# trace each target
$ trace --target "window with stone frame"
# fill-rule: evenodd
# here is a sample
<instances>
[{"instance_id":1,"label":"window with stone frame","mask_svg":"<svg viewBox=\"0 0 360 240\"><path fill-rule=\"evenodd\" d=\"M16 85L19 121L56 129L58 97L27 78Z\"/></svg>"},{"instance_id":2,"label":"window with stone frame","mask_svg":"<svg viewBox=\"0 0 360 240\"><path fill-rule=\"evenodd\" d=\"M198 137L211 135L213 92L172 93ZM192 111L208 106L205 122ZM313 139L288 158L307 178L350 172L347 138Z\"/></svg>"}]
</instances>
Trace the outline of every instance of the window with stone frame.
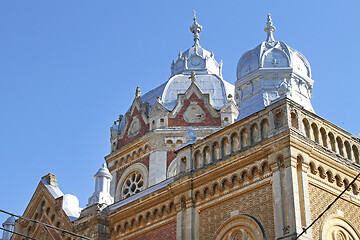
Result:
<instances>
[{"instance_id":1,"label":"window with stone frame","mask_svg":"<svg viewBox=\"0 0 360 240\"><path fill-rule=\"evenodd\" d=\"M148 187L148 175L149 175L147 166L146 166L142 163L137 162L131 165L123 172L117 184L115 195L115 202L125 199L134 195L144 190Z\"/></svg>"},{"instance_id":2,"label":"window with stone frame","mask_svg":"<svg viewBox=\"0 0 360 240\"><path fill-rule=\"evenodd\" d=\"M141 172L139 171L133 171L126 177L124 182L122 186L121 193L122 199L128 198L129 197L139 192L144 189L144 178Z\"/></svg>"}]
</instances>

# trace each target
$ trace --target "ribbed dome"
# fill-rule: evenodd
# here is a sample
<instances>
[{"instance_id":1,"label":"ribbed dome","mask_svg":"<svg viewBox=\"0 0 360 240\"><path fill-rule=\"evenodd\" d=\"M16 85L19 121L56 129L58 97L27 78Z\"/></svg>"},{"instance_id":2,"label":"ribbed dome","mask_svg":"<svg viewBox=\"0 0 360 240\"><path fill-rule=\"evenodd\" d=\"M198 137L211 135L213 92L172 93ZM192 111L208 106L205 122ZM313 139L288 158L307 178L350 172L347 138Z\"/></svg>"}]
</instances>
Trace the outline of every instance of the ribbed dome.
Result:
<instances>
[{"instance_id":1,"label":"ribbed dome","mask_svg":"<svg viewBox=\"0 0 360 240\"><path fill-rule=\"evenodd\" d=\"M177 103L178 94L184 94L189 87L191 83L190 76L190 72L185 74L177 74L171 77L168 81L154 89L141 96L142 101L149 103L150 110L151 108L157 100L157 97L160 97L162 103L169 111L173 110ZM229 94L234 95L234 85L233 85L226 81L220 76L215 74L198 74L197 77L197 84L203 93L207 93L211 95L211 100L210 104L216 109L218 110L228 102L228 98Z\"/></svg>"},{"instance_id":2,"label":"ribbed dome","mask_svg":"<svg viewBox=\"0 0 360 240\"><path fill-rule=\"evenodd\" d=\"M223 79L221 74L222 68L222 61L219 65L215 60L213 52L210 52L201 47L199 43L199 34L202 30L202 26L198 24L195 15L193 26L190 26L190 30L194 35L194 45L183 53L179 52L178 59L171 64L171 76L167 82L145 94L141 97L143 102L148 102L150 107L151 108L159 96L162 104L169 110L173 110L177 103L178 94L184 94L191 84L190 75L193 70L197 78L197 83L202 92L210 94L211 98L210 104L216 109L218 110L227 103L229 94L234 95L234 86Z\"/></svg>"},{"instance_id":3,"label":"ribbed dome","mask_svg":"<svg viewBox=\"0 0 360 240\"><path fill-rule=\"evenodd\" d=\"M218 64L215 59L213 53L208 51L203 48L196 42L191 48L187 50L183 53L180 52L177 60L172 62L171 69L171 76L181 73L189 73L192 71L196 71L198 75L202 73L205 74L212 74L221 75L221 68L222 63Z\"/></svg>"},{"instance_id":4,"label":"ribbed dome","mask_svg":"<svg viewBox=\"0 0 360 240\"><path fill-rule=\"evenodd\" d=\"M94 178L99 177L113 178L112 177L112 176L109 171L106 165L107 164L103 164L102 166L94 176Z\"/></svg>"},{"instance_id":5,"label":"ribbed dome","mask_svg":"<svg viewBox=\"0 0 360 240\"><path fill-rule=\"evenodd\" d=\"M275 27L272 24L270 17L265 30L268 35L267 40L263 42L259 45L243 54L238 63L237 70L237 79L239 80L261 68L292 68L294 72L302 76L306 77L311 78L311 70L310 65L306 58L302 54L296 50L290 47L283 42L279 41L275 41L273 37L273 32L275 31Z\"/></svg>"},{"instance_id":6,"label":"ribbed dome","mask_svg":"<svg viewBox=\"0 0 360 240\"><path fill-rule=\"evenodd\" d=\"M299 52L290 47L282 41L275 41L273 34L275 28L273 25L270 14L268 14L266 26L264 30L267 34L267 39L259 45L243 54L238 63L237 70L237 80L235 84L236 91L235 96L239 110L239 114L238 119L242 119L250 115L263 109L267 106L283 98L287 98L302 106L309 111L314 112L313 108L310 101L314 82L311 78L311 70L310 65L306 58Z\"/></svg>"}]
</instances>

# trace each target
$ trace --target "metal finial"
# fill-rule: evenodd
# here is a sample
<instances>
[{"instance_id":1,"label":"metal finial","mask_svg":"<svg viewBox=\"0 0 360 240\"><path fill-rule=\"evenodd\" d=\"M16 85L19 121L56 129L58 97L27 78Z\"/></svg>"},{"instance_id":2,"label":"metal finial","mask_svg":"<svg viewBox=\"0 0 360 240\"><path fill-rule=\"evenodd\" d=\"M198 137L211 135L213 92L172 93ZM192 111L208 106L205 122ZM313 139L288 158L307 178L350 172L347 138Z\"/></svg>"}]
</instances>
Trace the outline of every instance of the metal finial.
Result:
<instances>
[{"instance_id":1,"label":"metal finial","mask_svg":"<svg viewBox=\"0 0 360 240\"><path fill-rule=\"evenodd\" d=\"M135 96L136 98L141 96L141 92L140 87L137 87L136 90Z\"/></svg>"},{"instance_id":2,"label":"metal finial","mask_svg":"<svg viewBox=\"0 0 360 240\"><path fill-rule=\"evenodd\" d=\"M267 38L266 41L269 42L275 42L274 36L273 35L273 31L274 33L276 29L274 25L273 24L270 13L267 15L267 19L266 28L265 26L264 30L267 34Z\"/></svg>"},{"instance_id":3,"label":"metal finial","mask_svg":"<svg viewBox=\"0 0 360 240\"><path fill-rule=\"evenodd\" d=\"M197 11L193 10L194 16L193 21L194 19L194 21L193 25L190 26L190 30L194 35L194 40L195 44L194 45L198 44L199 42L199 34L202 30L202 26L201 25L197 23L196 12Z\"/></svg>"}]
</instances>

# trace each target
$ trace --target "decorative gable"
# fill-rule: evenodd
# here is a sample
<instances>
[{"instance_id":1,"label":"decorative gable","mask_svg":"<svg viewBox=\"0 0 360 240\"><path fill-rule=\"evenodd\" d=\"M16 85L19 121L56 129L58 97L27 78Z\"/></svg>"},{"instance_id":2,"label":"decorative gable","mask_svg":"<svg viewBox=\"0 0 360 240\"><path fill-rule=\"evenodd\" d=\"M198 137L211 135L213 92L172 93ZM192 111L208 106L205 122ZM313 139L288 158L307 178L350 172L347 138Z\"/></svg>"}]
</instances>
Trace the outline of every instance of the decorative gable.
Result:
<instances>
[{"instance_id":1,"label":"decorative gable","mask_svg":"<svg viewBox=\"0 0 360 240\"><path fill-rule=\"evenodd\" d=\"M222 126L227 126L235 122L238 116L239 112L234 101L233 100L229 100L220 110Z\"/></svg>"},{"instance_id":2,"label":"decorative gable","mask_svg":"<svg viewBox=\"0 0 360 240\"><path fill-rule=\"evenodd\" d=\"M199 86L195 83L196 77L194 81L192 78L192 83L188 89L184 94L179 94L178 97L177 105L171 113L168 121L169 127L176 126L221 126L221 121L219 112L211 106L210 102L211 98L210 94L203 94Z\"/></svg>"},{"instance_id":3,"label":"decorative gable","mask_svg":"<svg viewBox=\"0 0 360 240\"><path fill-rule=\"evenodd\" d=\"M156 101L152 108L150 113L149 116L150 118L156 116L161 115L165 115L169 113L169 112L162 104L157 101Z\"/></svg>"},{"instance_id":4,"label":"decorative gable","mask_svg":"<svg viewBox=\"0 0 360 240\"><path fill-rule=\"evenodd\" d=\"M148 124L148 103L143 103L140 97L136 97L134 100L132 105L129 111L125 115L125 123L118 138L119 138L118 143L118 148L125 145L130 142L140 137L146 133L149 129Z\"/></svg>"},{"instance_id":5,"label":"decorative gable","mask_svg":"<svg viewBox=\"0 0 360 240\"><path fill-rule=\"evenodd\" d=\"M77 200L77 206L70 206L69 202L69 195L65 195L63 195L59 188L58 189L55 175L49 173L43 177L38 186L23 215L24 217L38 221L49 225L67 230L73 232L72 220L74 220L79 216L80 210L78 206L78 199L74 196L70 195ZM40 224L35 224L29 221L20 218L16 221L15 228L15 232L18 232L36 239L63 239L62 233L56 230ZM13 235L12 239L22 239L17 235ZM73 216L74 210L75 210L77 217Z\"/></svg>"}]
</instances>

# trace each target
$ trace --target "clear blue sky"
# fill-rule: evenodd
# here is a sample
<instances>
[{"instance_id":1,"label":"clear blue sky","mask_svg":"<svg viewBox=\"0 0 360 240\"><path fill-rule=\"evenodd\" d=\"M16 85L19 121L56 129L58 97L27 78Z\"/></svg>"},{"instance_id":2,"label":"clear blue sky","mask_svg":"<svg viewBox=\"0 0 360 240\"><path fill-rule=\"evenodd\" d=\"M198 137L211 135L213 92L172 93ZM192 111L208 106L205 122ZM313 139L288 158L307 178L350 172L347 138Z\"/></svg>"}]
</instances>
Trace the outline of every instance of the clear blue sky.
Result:
<instances>
[{"instance_id":1,"label":"clear blue sky","mask_svg":"<svg viewBox=\"0 0 360 240\"><path fill-rule=\"evenodd\" d=\"M200 36L200 44L205 48L214 52L216 60L224 60L223 76L229 82L235 84L237 62L245 51L256 46L267 37L264 31L267 13L271 12L276 28L275 39L283 41L305 55L311 64L314 83L312 104L317 114L355 135L359 132L359 99L360 79L358 74L360 49L357 45L360 37L360 1L156 1L64 0L60 1L38 0L2 0L0 4L0 135L1 183L0 208L19 214L23 213L42 176L50 172L55 174L62 192L77 195L83 208L94 191L93 176L103 162L110 149L109 139L110 133L109 128L120 113L124 114L134 98L135 89L138 85L144 93L166 81L169 77L171 60L176 59L179 50L185 51L193 42L189 27L192 23L192 10L196 8L198 21L204 27ZM0 213L0 222L8 217Z\"/></svg>"}]
</instances>

